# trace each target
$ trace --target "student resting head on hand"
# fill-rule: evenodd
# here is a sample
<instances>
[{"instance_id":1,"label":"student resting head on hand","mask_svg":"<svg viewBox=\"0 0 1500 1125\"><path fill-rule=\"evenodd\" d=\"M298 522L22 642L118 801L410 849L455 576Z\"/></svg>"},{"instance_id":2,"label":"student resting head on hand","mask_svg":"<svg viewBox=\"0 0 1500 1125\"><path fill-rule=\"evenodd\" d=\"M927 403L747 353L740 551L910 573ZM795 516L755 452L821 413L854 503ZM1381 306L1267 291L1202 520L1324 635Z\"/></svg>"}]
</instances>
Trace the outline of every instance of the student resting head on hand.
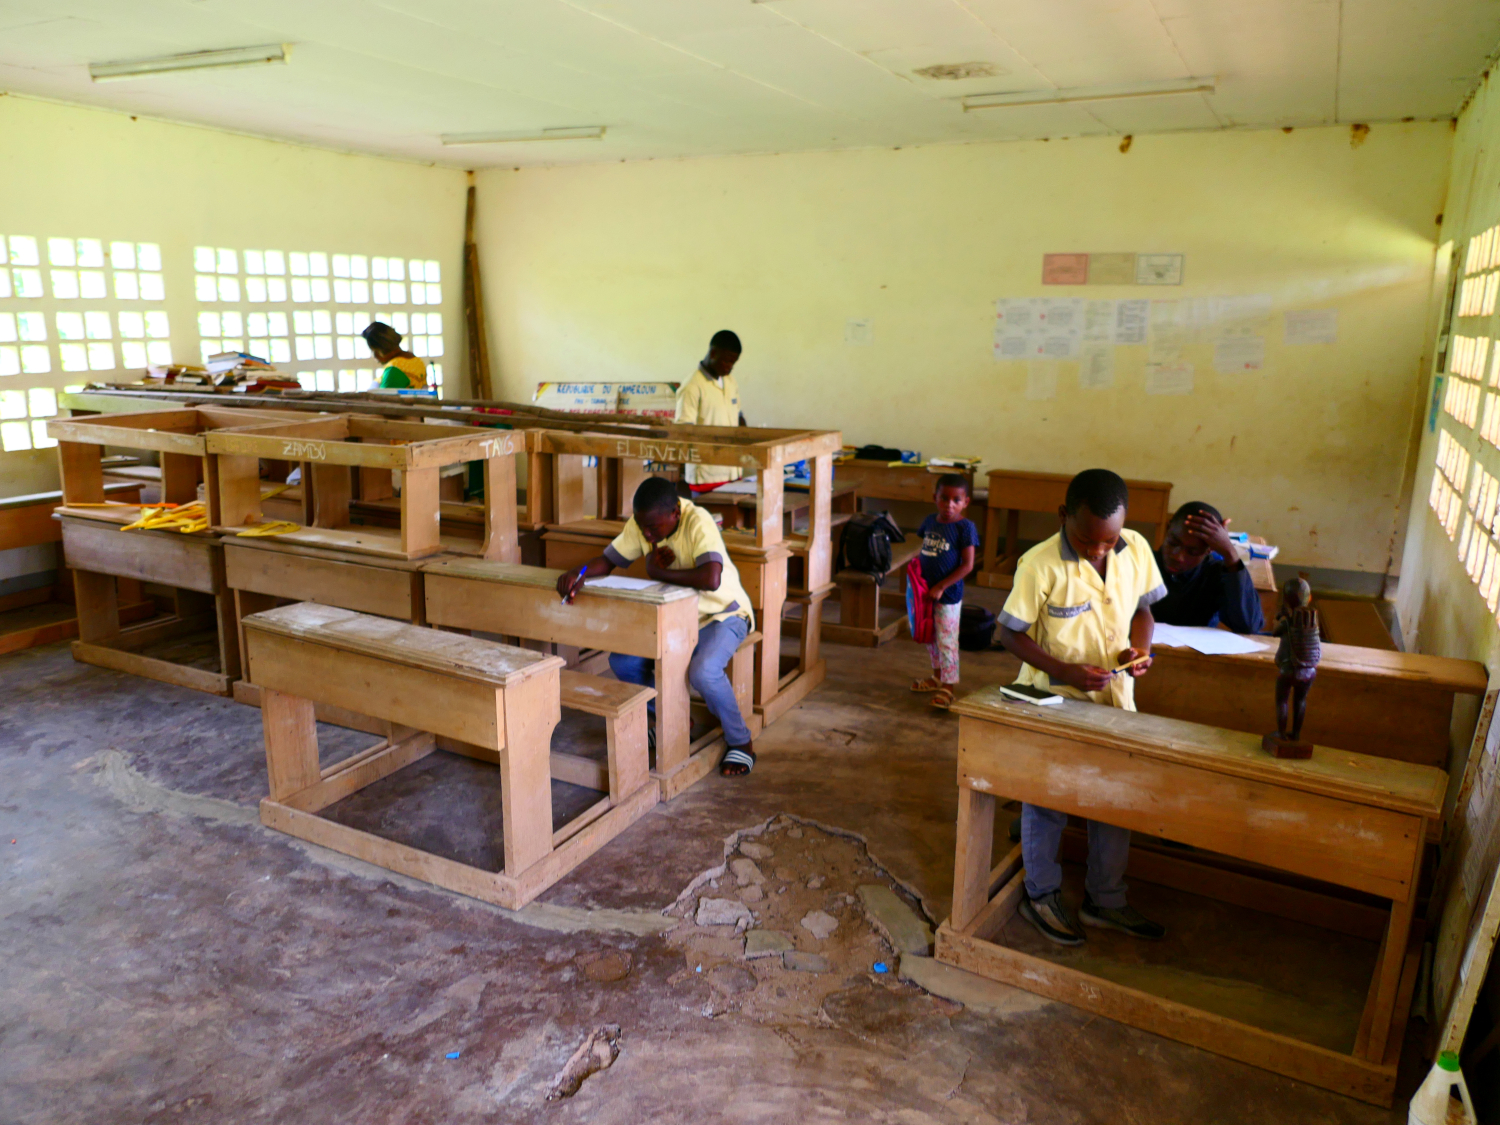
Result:
<instances>
[{"instance_id":1,"label":"student resting head on hand","mask_svg":"<svg viewBox=\"0 0 1500 1125\"><path fill-rule=\"evenodd\" d=\"M1227 531L1229 522L1212 506L1199 500L1183 504L1173 515L1156 558L1165 580L1167 595L1151 607L1156 621L1178 626L1213 626L1221 623L1238 634L1263 632L1265 623L1258 592Z\"/></svg>"}]
</instances>

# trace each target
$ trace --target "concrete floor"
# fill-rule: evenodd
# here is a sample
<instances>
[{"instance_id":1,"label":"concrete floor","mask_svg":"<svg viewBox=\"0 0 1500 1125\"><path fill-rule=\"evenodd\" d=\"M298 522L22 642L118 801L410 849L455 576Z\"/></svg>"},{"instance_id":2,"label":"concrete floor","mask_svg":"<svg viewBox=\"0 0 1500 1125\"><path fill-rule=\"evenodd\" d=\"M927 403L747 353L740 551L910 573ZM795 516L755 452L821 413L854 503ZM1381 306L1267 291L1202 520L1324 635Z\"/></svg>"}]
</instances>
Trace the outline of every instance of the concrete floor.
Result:
<instances>
[{"instance_id":1,"label":"concrete floor","mask_svg":"<svg viewBox=\"0 0 1500 1125\"><path fill-rule=\"evenodd\" d=\"M719 1121L1372 1123L1404 1120L1404 1111L1386 1112L1022 993L985 1016L869 969L888 949L847 899L858 883L884 879L912 888L934 921L946 915L952 882L955 718L931 713L906 684L925 669L925 653L901 640L878 651L828 646L829 682L759 741L760 764L749 780L709 779L646 817L526 910L513 914L377 870L260 827L255 806L265 787L259 713L228 701L73 663L62 643L0 658L0 887L0 1120L6 1123L305 1122ZM823 902L839 922L832 975L789 974L769 960L740 964L723 932L663 914L701 873L724 862L726 837L768 824L766 876L790 886L785 916ZM460 852L491 849L455 811L489 807L441 799L480 767L444 756L403 801L384 811L352 806L351 818ZM597 1027L619 1025L619 1058L566 1099L545 1102L555 1074ZM996 653L963 656L966 686L1012 676L1013 661ZM324 728L327 759L369 744L370 736ZM1315 977L1318 942L1332 964L1351 955L1315 932L1302 943ZM1258 969L1283 990L1286 950L1274 942ZM1309 1021L1348 1000L1308 992ZM1192 971L1233 976L1231 966L1192 965ZM814 902L808 871L827 879ZM1205 936L1229 924L1205 914Z\"/></svg>"}]
</instances>

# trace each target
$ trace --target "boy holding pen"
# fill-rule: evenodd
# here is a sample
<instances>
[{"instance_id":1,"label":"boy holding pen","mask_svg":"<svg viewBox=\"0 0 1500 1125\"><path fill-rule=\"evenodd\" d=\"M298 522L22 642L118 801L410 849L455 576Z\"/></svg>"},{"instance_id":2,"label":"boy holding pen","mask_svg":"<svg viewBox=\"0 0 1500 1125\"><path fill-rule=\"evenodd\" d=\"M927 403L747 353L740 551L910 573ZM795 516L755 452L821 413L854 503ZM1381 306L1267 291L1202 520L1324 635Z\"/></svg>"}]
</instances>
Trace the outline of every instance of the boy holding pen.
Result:
<instances>
[{"instance_id":1,"label":"boy holding pen","mask_svg":"<svg viewBox=\"0 0 1500 1125\"><path fill-rule=\"evenodd\" d=\"M1018 682L1121 709L1134 710L1133 683L1149 669L1154 622L1150 607L1167 593L1150 545L1141 535L1124 529L1129 494L1124 480L1109 470L1090 469L1070 481L1060 516L1061 532L1029 550L1019 559L1011 593L999 618L1002 645L1024 662ZM1060 812L1022 803L1021 838L1026 895L1018 911L1050 941L1075 947L1085 940L1061 901L1062 869L1056 857L1068 816ZM1159 939L1166 930L1127 905L1124 876L1130 845L1130 830L1090 821L1086 893L1079 915L1085 924L1116 929L1140 938Z\"/></svg>"},{"instance_id":2,"label":"boy holding pen","mask_svg":"<svg viewBox=\"0 0 1500 1125\"><path fill-rule=\"evenodd\" d=\"M750 604L714 519L706 510L678 496L672 482L654 476L643 481L634 495L632 518L599 558L561 575L556 588L564 601L571 602L588 578L605 576L645 556L647 575L651 580L697 589L700 620L698 642L689 665L688 680L721 725L728 748L720 765L721 776L740 776L750 773L756 758L749 731L725 668L754 625ZM611 672L621 681L654 688L654 663L648 658L610 653Z\"/></svg>"}]
</instances>

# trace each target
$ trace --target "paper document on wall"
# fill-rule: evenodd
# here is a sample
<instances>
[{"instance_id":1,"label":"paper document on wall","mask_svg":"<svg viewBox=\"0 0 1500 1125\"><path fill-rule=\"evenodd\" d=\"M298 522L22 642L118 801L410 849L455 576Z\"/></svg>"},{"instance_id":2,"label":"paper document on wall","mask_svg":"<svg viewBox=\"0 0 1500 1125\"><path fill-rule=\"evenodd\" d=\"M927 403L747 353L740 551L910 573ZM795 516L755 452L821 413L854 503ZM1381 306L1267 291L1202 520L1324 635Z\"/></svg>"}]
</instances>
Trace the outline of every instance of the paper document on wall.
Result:
<instances>
[{"instance_id":1,"label":"paper document on wall","mask_svg":"<svg viewBox=\"0 0 1500 1125\"><path fill-rule=\"evenodd\" d=\"M1053 359L1033 359L1028 362L1027 385L1025 395L1026 399L1035 401L1052 399L1056 396L1058 363Z\"/></svg>"},{"instance_id":2,"label":"paper document on wall","mask_svg":"<svg viewBox=\"0 0 1500 1125\"><path fill-rule=\"evenodd\" d=\"M1163 646L1188 648L1206 654L1240 654L1267 651L1275 642L1266 639L1241 635L1217 628L1174 626L1158 622L1155 626L1153 636L1153 646Z\"/></svg>"},{"instance_id":3,"label":"paper document on wall","mask_svg":"<svg viewBox=\"0 0 1500 1125\"><path fill-rule=\"evenodd\" d=\"M1082 339L1084 343L1093 342L1109 342L1113 340L1115 330L1116 304L1115 300L1087 300L1084 305L1082 329Z\"/></svg>"},{"instance_id":4,"label":"paper document on wall","mask_svg":"<svg viewBox=\"0 0 1500 1125\"><path fill-rule=\"evenodd\" d=\"M1337 343L1338 309L1320 309L1287 311L1284 315L1284 341L1289 345L1332 344Z\"/></svg>"},{"instance_id":5,"label":"paper document on wall","mask_svg":"<svg viewBox=\"0 0 1500 1125\"><path fill-rule=\"evenodd\" d=\"M1193 378L1194 368L1192 364L1184 363L1147 363L1146 368L1145 392L1149 395L1167 395L1192 393L1194 386Z\"/></svg>"},{"instance_id":6,"label":"paper document on wall","mask_svg":"<svg viewBox=\"0 0 1500 1125\"><path fill-rule=\"evenodd\" d=\"M1112 345L1107 342L1088 341L1083 344L1079 364L1079 384L1081 389L1090 390L1105 389L1113 386L1114 364L1114 350Z\"/></svg>"},{"instance_id":7,"label":"paper document on wall","mask_svg":"<svg viewBox=\"0 0 1500 1125\"><path fill-rule=\"evenodd\" d=\"M661 584L651 580L635 578L621 575L611 575L587 580L586 588L591 590L598 589L637 591L658 588Z\"/></svg>"},{"instance_id":8,"label":"paper document on wall","mask_svg":"<svg viewBox=\"0 0 1500 1125\"><path fill-rule=\"evenodd\" d=\"M1258 335L1244 336L1226 336L1215 342L1214 364L1216 372L1229 373L1262 370L1265 358L1265 337Z\"/></svg>"},{"instance_id":9,"label":"paper document on wall","mask_svg":"<svg viewBox=\"0 0 1500 1125\"><path fill-rule=\"evenodd\" d=\"M1144 299L1133 299L1117 301L1114 337L1114 342L1118 345L1138 345L1146 343L1150 302Z\"/></svg>"}]
</instances>

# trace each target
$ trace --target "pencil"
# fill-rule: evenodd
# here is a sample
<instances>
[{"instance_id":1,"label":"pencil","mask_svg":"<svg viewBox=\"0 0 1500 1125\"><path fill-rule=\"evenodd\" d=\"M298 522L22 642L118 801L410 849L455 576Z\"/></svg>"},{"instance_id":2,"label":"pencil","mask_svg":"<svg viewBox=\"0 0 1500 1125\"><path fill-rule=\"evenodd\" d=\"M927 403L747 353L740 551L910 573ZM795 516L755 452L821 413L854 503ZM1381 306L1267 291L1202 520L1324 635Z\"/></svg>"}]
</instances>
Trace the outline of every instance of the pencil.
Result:
<instances>
[{"instance_id":1,"label":"pencil","mask_svg":"<svg viewBox=\"0 0 1500 1125\"><path fill-rule=\"evenodd\" d=\"M1139 657L1132 661L1121 665L1111 670L1111 674L1117 674L1128 669L1151 659L1150 654Z\"/></svg>"}]
</instances>

